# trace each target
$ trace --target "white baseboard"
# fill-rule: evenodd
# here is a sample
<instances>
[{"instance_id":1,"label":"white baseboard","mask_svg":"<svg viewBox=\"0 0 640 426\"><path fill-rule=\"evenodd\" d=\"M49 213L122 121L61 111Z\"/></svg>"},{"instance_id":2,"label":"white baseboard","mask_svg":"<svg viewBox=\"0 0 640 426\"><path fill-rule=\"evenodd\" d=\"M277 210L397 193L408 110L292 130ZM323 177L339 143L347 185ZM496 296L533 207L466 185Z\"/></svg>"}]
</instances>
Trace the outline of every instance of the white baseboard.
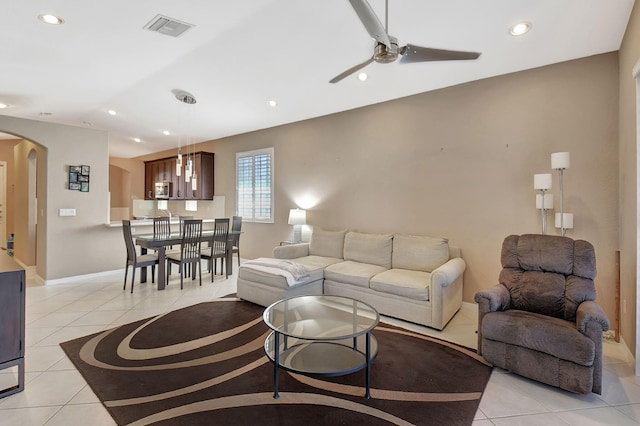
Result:
<instances>
[{"instance_id":1,"label":"white baseboard","mask_svg":"<svg viewBox=\"0 0 640 426\"><path fill-rule=\"evenodd\" d=\"M44 280L44 285L54 285L64 283L79 281L97 277L106 276L111 274L120 273L124 275L124 269L118 269L114 270L100 272L88 274L73 276L50 280Z\"/></svg>"}]
</instances>

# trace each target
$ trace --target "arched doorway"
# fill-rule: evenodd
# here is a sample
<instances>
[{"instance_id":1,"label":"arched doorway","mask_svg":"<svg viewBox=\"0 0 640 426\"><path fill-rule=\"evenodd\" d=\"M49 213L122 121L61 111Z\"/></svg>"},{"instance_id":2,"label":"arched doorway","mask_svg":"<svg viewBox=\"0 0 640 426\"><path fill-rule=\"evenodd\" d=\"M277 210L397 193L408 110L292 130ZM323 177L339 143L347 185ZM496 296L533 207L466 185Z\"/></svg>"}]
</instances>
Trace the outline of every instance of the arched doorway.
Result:
<instances>
[{"instance_id":1,"label":"arched doorway","mask_svg":"<svg viewBox=\"0 0 640 426\"><path fill-rule=\"evenodd\" d=\"M1 245L6 246L6 236L14 233L14 258L26 268L38 271L38 243L39 239L38 220L38 199L44 189L40 187L45 170L40 170L46 165L46 148L32 141L22 138L18 135L1 134L0 140L6 140L8 147L2 151L2 160L5 164L6 176L4 183L0 182L6 194L6 203L2 203L3 218L7 218L5 230L6 234Z\"/></svg>"}]
</instances>

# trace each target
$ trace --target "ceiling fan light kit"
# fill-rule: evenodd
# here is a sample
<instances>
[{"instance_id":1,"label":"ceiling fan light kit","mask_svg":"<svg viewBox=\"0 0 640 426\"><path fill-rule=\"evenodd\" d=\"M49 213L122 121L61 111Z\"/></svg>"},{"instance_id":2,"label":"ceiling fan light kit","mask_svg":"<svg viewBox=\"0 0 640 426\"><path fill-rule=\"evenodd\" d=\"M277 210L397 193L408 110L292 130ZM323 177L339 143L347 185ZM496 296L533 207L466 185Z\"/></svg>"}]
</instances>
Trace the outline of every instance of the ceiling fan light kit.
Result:
<instances>
[{"instance_id":1,"label":"ceiling fan light kit","mask_svg":"<svg viewBox=\"0 0 640 426\"><path fill-rule=\"evenodd\" d=\"M374 61L383 64L395 62L398 56L402 56L400 63L461 60L473 60L478 58L481 54L477 52L456 51L421 47L409 44L399 47L398 38L388 35L388 0L385 1L385 24L384 27L369 4L366 0L348 0L369 34L375 41L374 52L371 58L347 70L330 80L330 83L336 83L348 76L365 67Z\"/></svg>"}]
</instances>

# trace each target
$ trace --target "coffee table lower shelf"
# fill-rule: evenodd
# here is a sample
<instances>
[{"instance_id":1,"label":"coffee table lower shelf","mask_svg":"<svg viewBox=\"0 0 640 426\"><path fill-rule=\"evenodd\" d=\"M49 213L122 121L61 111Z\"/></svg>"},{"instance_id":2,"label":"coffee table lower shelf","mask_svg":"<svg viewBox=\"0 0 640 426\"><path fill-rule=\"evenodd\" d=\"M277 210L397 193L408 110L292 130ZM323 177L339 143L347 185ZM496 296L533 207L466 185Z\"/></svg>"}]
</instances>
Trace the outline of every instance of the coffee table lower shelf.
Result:
<instances>
[{"instance_id":1,"label":"coffee table lower shelf","mask_svg":"<svg viewBox=\"0 0 640 426\"><path fill-rule=\"evenodd\" d=\"M284 336L273 330L265 341L264 348L268 357L274 364L274 381L275 387L274 398L278 398L279 369L310 376L319 377L331 377L344 375L366 369L366 386L365 397L370 398L370 367L378 352L378 342L370 332L355 338L325 341L321 340L314 341ZM367 356L367 339L369 339L368 352L369 356ZM279 352L275 349L280 346Z\"/></svg>"}]
</instances>

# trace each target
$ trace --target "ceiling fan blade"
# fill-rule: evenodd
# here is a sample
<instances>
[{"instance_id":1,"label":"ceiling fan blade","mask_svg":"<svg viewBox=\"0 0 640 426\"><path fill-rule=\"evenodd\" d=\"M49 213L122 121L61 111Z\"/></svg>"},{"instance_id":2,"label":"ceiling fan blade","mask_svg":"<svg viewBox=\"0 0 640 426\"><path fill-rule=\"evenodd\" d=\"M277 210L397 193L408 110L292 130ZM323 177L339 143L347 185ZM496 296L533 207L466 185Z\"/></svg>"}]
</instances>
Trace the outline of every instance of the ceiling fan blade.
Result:
<instances>
[{"instance_id":1,"label":"ceiling fan blade","mask_svg":"<svg viewBox=\"0 0 640 426\"><path fill-rule=\"evenodd\" d=\"M371 7L366 0L348 0L371 37L378 42L390 47L391 43L388 35L384 27Z\"/></svg>"},{"instance_id":2,"label":"ceiling fan blade","mask_svg":"<svg viewBox=\"0 0 640 426\"><path fill-rule=\"evenodd\" d=\"M405 63L417 62L438 61L461 60L471 60L476 59L482 54L477 52L455 51L420 47L407 44L401 51L402 57L400 62Z\"/></svg>"},{"instance_id":3,"label":"ceiling fan blade","mask_svg":"<svg viewBox=\"0 0 640 426\"><path fill-rule=\"evenodd\" d=\"M359 64L352 67L330 80L330 83L336 83L340 81L346 77L363 68L368 65L374 61L374 60L373 56L371 58L364 62Z\"/></svg>"}]
</instances>

